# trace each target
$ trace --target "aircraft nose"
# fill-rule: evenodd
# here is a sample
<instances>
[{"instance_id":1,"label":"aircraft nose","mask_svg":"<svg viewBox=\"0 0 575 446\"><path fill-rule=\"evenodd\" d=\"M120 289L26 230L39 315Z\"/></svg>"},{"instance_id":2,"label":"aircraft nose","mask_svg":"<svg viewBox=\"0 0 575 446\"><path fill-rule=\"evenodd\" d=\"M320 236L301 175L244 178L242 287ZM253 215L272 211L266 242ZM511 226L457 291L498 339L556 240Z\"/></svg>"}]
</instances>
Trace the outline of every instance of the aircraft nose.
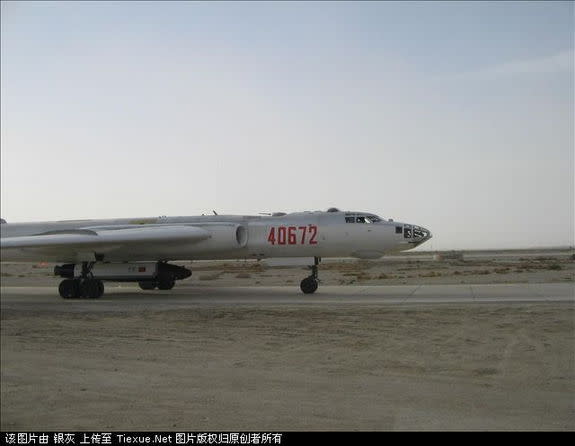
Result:
<instances>
[{"instance_id":1,"label":"aircraft nose","mask_svg":"<svg viewBox=\"0 0 575 446\"><path fill-rule=\"evenodd\" d=\"M414 225L413 228L413 237L414 241L421 243L422 243L432 238L432 234L431 231L423 227Z\"/></svg>"}]
</instances>

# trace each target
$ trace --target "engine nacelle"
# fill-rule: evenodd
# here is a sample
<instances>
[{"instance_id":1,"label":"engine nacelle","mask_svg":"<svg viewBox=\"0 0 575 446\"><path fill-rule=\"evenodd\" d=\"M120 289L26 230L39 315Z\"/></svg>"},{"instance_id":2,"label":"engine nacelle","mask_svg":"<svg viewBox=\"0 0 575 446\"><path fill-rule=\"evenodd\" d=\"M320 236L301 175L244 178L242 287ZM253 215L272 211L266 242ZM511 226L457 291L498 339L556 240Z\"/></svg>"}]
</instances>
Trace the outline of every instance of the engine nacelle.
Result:
<instances>
[{"instance_id":1,"label":"engine nacelle","mask_svg":"<svg viewBox=\"0 0 575 446\"><path fill-rule=\"evenodd\" d=\"M93 266L89 274L95 279L125 282L137 282L157 280L161 278L170 278L176 280L180 280L191 276L191 270L180 266L165 263L151 262L141 262L139 263L98 263ZM67 264L54 267L54 275L69 279L82 277L82 265L78 264Z\"/></svg>"},{"instance_id":2,"label":"engine nacelle","mask_svg":"<svg viewBox=\"0 0 575 446\"><path fill-rule=\"evenodd\" d=\"M248 232L246 227L242 225L232 224L219 224L211 224L201 225L202 228L210 232L210 237L194 245L191 249L195 251L203 251L208 252L232 250L245 247L248 241Z\"/></svg>"}]
</instances>

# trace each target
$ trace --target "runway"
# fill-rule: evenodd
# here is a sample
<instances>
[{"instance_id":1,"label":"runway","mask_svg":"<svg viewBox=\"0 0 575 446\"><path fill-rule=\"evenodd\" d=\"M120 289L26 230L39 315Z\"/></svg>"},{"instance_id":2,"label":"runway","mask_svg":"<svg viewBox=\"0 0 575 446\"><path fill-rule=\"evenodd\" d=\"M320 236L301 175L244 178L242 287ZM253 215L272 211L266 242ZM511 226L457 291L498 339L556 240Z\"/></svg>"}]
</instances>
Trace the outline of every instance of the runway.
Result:
<instances>
[{"instance_id":1,"label":"runway","mask_svg":"<svg viewBox=\"0 0 575 446\"><path fill-rule=\"evenodd\" d=\"M323 286L313 295L303 295L297 287L278 286L274 287L177 287L170 291L143 291L133 285L106 285L106 295L96 300L66 300L59 298L56 287L1 287L1 302L2 310L66 311L78 312L89 311L138 311L182 309L200 305L205 306L254 305L260 306L311 305L329 306L334 305L419 305L503 303L507 304L554 302L575 303L575 283L552 283L546 284L432 285L380 286Z\"/></svg>"}]
</instances>

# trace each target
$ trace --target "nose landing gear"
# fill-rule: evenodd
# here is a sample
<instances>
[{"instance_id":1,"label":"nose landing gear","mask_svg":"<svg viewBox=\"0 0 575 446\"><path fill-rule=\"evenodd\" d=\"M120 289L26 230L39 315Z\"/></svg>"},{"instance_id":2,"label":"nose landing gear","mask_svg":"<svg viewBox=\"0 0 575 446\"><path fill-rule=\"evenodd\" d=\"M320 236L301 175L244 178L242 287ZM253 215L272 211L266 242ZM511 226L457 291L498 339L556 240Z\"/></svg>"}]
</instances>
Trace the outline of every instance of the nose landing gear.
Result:
<instances>
[{"instance_id":1,"label":"nose landing gear","mask_svg":"<svg viewBox=\"0 0 575 446\"><path fill-rule=\"evenodd\" d=\"M301 281L300 286L301 291L305 294L310 294L314 293L317 289L319 285L318 272L318 266L321 260L322 259L318 257L314 257L314 264L310 267L312 272L311 275L305 278Z\"/></svg>"}]
</instances>

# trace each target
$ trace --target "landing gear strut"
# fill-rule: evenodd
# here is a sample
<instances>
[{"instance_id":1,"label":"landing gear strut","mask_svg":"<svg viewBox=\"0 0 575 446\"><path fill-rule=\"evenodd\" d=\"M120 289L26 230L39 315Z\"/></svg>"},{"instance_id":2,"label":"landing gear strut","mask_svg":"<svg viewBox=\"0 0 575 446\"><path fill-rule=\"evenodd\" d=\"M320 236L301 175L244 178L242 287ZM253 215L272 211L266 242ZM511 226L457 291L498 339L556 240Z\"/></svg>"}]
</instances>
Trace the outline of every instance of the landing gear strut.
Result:
<instances>
[{"instance_id":1,"label":"landing gear strut","mask_svg":"<svg viewBox=\"0 0 575 446\"><path fill-rule=\"evenodd\" d=\"M95 262L83 262L81 278L73 279L67 279L62 281L59 286L59 293L61 297L66 299L89 298L93 299L101 297L104 293L104 286L101 280L93 278L91 271Z\"/></svg>"},{"instance_id":2,"label":"landing gear strut","mask_svg":"<svg viewBox=\"0 0 575 446\"><path fill-rule=\"evenodd\" d=\"M300 288L304 294L310 294L314 293L317 289L319 284L318 273L318 266L321 260L319 257L314 257L314 265L311 266L311 271L312 271L311 275L303 279L300 284Z\"/></svg>"}]
</instances>

